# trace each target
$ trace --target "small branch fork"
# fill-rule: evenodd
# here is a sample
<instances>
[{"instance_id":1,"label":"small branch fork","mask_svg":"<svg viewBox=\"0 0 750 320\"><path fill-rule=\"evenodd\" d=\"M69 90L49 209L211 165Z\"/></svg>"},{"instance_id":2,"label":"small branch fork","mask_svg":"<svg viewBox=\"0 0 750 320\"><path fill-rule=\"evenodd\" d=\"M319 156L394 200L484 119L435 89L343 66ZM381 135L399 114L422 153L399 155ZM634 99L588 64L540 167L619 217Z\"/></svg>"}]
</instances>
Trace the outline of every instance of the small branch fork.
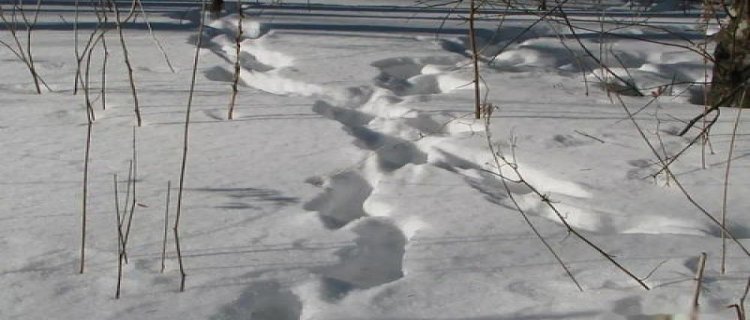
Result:
<instances>
[{"instance_id":1,"label":"small branch fork","mask_svg":"<svg viewBox=\"0 0 750 320\"><path fill-rule=\"evenodd\" d=\"M497 174L505 186L511 200L527 221L529 223L525 213L519 207L509 189L506 180L522 184L528 188L549 208L553 211L568 232L583 242L597 252L618 269L635 281L646 290L650 290L650 288L646 283L617 261L603 249L594 243L579 232L568 223L562 214L552 202L548 195L542 193L535 187L526 181L518 168L517 164L510 161L499 152L495 150L491 141L490 118L492 106L485 106L486 118L485 127L488 143L494 159L498 172L493 174ZM555 257L558 262L562 265L568 275L581 291L581 287L561 260L557 254L542 240ZM504 166L511 168L517 179L509 179L500 173L500 168ZM540 237L537 231L532 226L532 230Z\"/></svg>"}]
</instances>

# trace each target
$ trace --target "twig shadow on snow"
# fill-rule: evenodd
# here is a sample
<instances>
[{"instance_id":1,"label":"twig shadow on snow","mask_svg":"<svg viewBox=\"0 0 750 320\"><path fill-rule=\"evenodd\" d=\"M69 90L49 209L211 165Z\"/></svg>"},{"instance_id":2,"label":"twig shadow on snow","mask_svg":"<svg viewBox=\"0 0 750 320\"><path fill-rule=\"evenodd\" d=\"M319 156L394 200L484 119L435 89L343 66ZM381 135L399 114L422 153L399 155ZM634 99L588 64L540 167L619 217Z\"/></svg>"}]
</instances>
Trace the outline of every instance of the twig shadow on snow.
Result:
<instances>
[{"instance_id":1,"label":"twig shadow on snow","mask_svg":"<svg viewBox=\"0 0 750 320\"><path fill-rule=\"evenodd\" d=\"M281 207L296 204L300 202L299 198L287 196L283 195L280 191L272 189L247 187L243 188L205 188L186 189L192 191L205 192L220 193L230 201L215 207L225 209L259 209L260 207L252 204L268 204L275 207Z\"/></svg>"},{"instance_id":2,"label":"twig shadow on snow","mask_svg":"<svg viewBox=\"0 0 750 320\"><path fill-rule=\"evenodd\" d=\"M464 176L464 179L468 185L478 191L485 196L485 199L491 203L513 210L518 209L508 204L508 194L504 184L500 181L501 177L485 171L478 165L461 157L446 151L437 149L437 151L444 160L435 165L448 171L464 175L456 169L470 169L474 170L478 173L478 177L474 177ZM508 181L508 188L511 193L518 195L527 194L531 192L529 188L519 183Z\"/></svg>"}]
</instances>

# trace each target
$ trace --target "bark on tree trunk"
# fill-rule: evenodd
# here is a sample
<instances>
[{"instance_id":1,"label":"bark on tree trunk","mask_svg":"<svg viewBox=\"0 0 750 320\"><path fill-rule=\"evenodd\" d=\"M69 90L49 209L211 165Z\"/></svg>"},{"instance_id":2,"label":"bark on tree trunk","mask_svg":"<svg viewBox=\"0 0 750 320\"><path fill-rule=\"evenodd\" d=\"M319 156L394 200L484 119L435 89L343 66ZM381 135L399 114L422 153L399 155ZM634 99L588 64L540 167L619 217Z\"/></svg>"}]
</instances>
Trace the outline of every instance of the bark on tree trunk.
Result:
<instances>
[{"instance_id":1,"label":"bark on tree trunk","mask_svg":"<svg viewBox=\"0 0 750 320\"><path fill-rule=\"evenodd\" d=\"M715 62L712 81L709 96L709 103L713 106L729 107L727 106L750 108L750 70L750 0L733 0L728 21L718 35L718 43L714 53Z\"/></svg>"},{"instance_id":2,"label":"bark on tree trunk","mask_svg":"<svg viewBox=\"0 0 750 320\"><path fill-rule=\"evenodd\" d=\"M224 0L212 0L210 5L209 7L209 11L213 14L218 14L223 8Z\"/></svg>"}]
</instances>

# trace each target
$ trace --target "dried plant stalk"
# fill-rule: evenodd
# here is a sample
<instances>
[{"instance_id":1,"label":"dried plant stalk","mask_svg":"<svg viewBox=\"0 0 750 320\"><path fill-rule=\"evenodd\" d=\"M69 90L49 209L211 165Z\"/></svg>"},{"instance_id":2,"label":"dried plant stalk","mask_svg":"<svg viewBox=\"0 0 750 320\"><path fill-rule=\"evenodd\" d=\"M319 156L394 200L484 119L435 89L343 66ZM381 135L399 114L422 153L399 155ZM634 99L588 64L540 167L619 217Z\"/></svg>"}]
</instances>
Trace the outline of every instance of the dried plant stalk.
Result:
<instances>
[{"instance_id":1,"label":"dried plant stalk","mask_svg":"<svg viewBox=\"0 0 750 320\"><path fill-rule=\"evenodd\" d=\"M186 275L181 254L178 229L181 216L182 201L184 186L184 180L186 169L187 159L189 144L189 129L191 112L197 72L200 51L202 44L204 26L206 11L205 0L202 3L201 17L198 32L198 38L194 57L191 81L185 117L185 121L183 137L183 148L179 183L177 205L174 229L175 240L178 259L181 276L180 292L184 291Z\"/></svg>"},{"instance_id":2,"label":"dried plant stalk","mask_svg":"<svg viewBox=\"0 0 750 320\"><path fill-rule=\"evenodd\" d=\"M473 74L474 92L475 114L475 119L480 119L481 115L480 81L479 68L479 54L477 46L475 23L476 14L478 9L476 5L475 0L471 0L470 4L469 21L469 37L472 53Z\"/></svg>"},{"instance_id":3,"label":"dried plant stalk","mask_svg":"<svg viewBox=\"0 0 750 320\"><path fill-rule=\"evenodd\" d=\"M691 314L691 320L696 320L700 317L698 315L699 313L699 302L700 292L702 289L702 284L705 266L707 256L705 252L700 255L698 269L696 273L696 284L694 292L692 307Z\"/></svg>"},{"instance_id":4,"label":"dried plant stalk","mask_svg":"<svg viewBox=\"0 0 750 320\"><path fill-rule=\"evenodd\" d=\"M116 28L118 32L123 54L124 62L127 66L129 82L134 103L134 111L136 118L138 127L142 126L142 120L139 106L139 102L134 78L132 65L130 61L129 56L127 45L125 39L122 28L122 22L120 18L120 13L116 3L116 1L110 1L111 5L115 12L116 22Z\"/></svg>"},{"instance_id":5,"label":"dried plant stalk","mask_svg":"<svg viewBox=\"0 0 750 320\"><path fill-rule=\"evenodd\" d=\"M166 248L167 242L167 238L169 222L169 209L170 199L171 185L171 181L168 181L167 186L166 200L165 211L165 219L164 227L163 242L161 260L161 272L163 273L165 269Z\"/></svg>"},{"instance_id":6,"label":"dried plant stalk","mask_svg":"<svg viewBox=\"0 0 750 320\"><path fill-rule=\"evenodd\" d=\"M232 83L232 92L229 105L228 116L227 116L229 120L232 120L236 101L236 97L238 93L238 84L240 76L241 68L241 62L240 58L241 50L241 44L243 36L243 28L244 14L242 8L242 0L237 0L238 22L237 30L237 34L235 38L235 54L234 75Z\"/></svg>"}]
</instances>

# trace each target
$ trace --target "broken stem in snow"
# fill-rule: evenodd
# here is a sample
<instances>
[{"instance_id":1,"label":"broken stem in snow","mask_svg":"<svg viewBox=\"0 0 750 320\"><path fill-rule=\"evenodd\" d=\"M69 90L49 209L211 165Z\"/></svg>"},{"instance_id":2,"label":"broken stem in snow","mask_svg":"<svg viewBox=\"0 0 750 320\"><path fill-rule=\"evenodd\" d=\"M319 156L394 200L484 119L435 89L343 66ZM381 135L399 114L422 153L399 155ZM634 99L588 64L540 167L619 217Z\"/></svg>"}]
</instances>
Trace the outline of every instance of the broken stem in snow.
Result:
<instances>
[{"instance_id":1,"label":"broken stem in snow","mask_svg":"<svg viewBox=\"0 0 750 320\"><path fill-rule=\"evenodd\" d=\"M696 284L694 292L692 307L691 314L691 320L696 320L700 317L698 316L699 310L699 302L700 292L702 289L702 285L703 277L705 266L707 256L706 253L701 253L699 260L698 269L696 273Z\"/></svg>"}]
</instances>

